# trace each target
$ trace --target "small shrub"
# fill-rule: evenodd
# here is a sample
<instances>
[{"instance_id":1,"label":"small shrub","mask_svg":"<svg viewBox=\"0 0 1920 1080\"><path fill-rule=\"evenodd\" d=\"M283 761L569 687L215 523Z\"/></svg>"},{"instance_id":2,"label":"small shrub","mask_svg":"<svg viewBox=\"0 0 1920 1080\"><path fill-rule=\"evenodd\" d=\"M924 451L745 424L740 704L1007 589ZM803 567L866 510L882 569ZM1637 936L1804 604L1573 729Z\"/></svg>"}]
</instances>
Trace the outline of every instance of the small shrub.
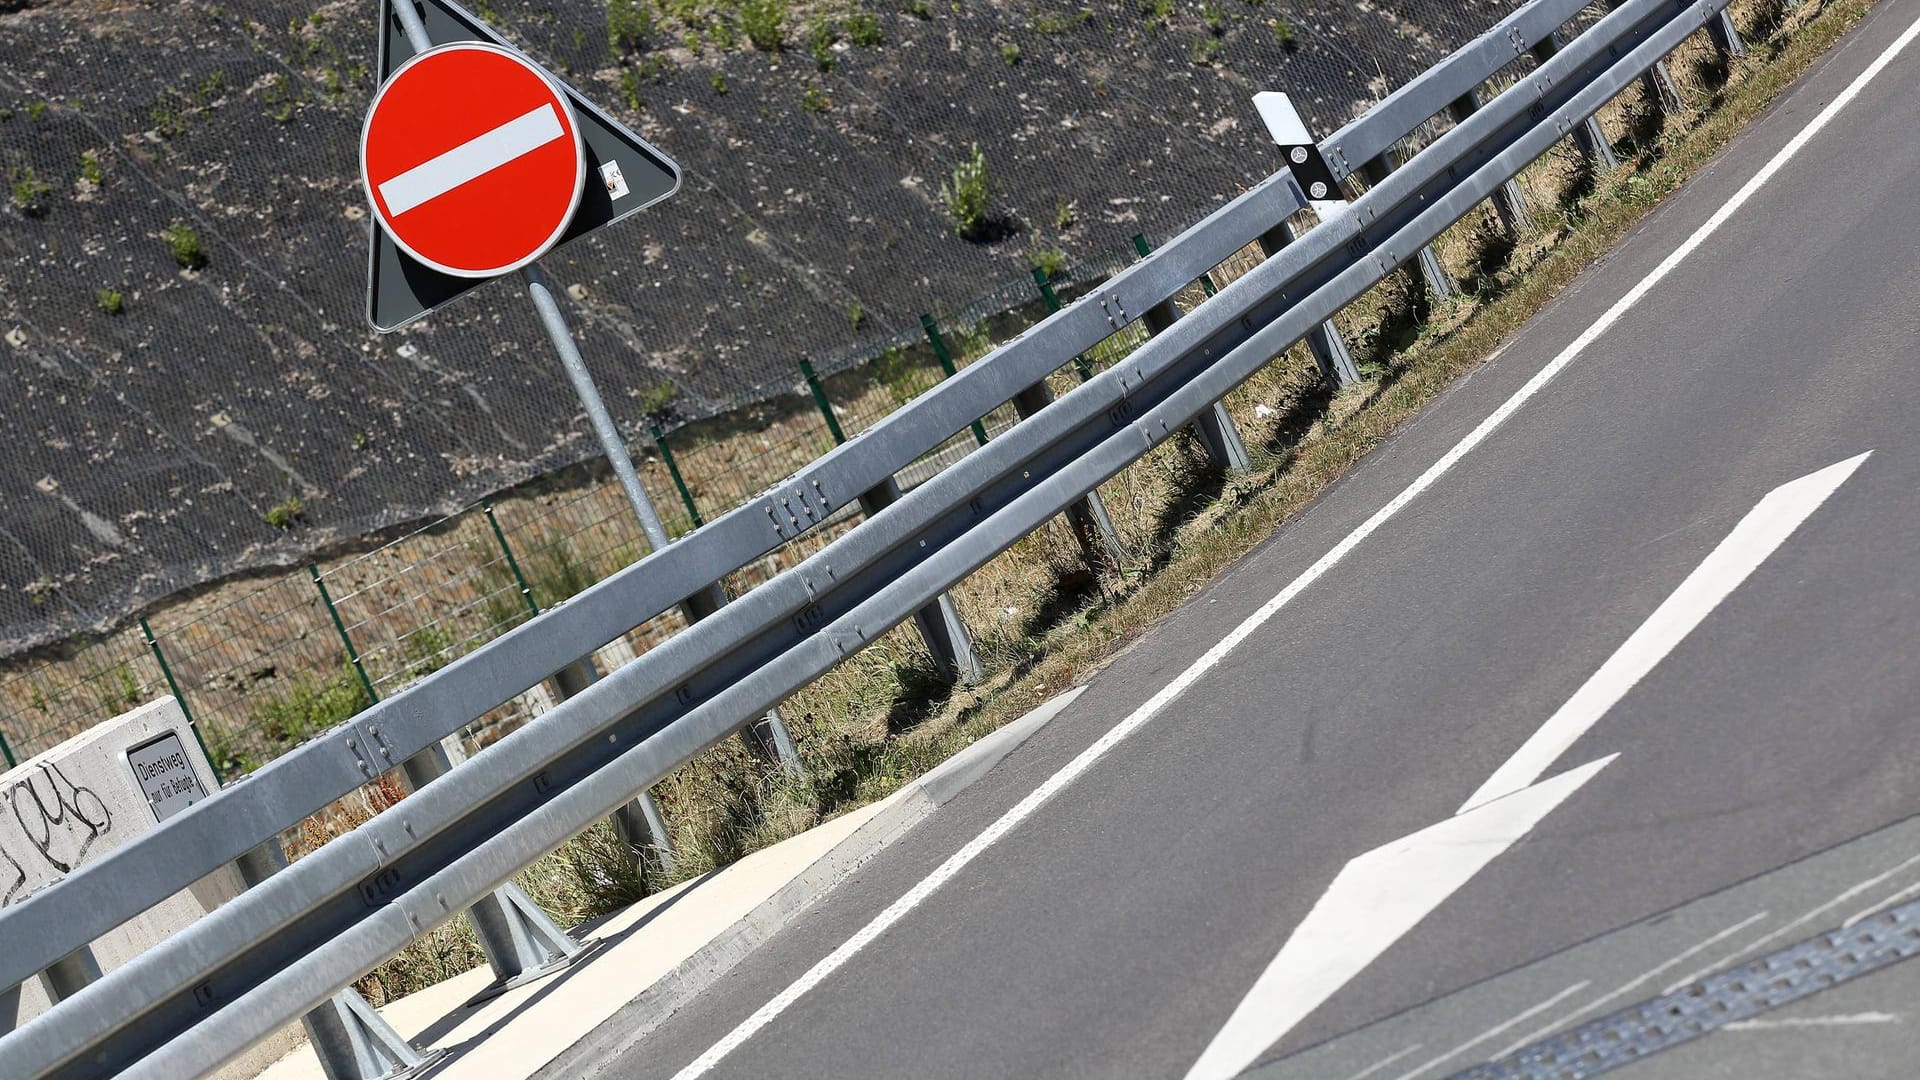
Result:
<instances>
[{"instance_id":1,"label":"small shrub","mask_svg":"<svg viewBox=\"0 0 1920 1080\"><path fill-rule=\"evenodd\" d=\"M1067 257L1064 251L1058 248L1036 248L1029 251L1029 258L1033 266L1043 271L1048 279L1057 279L1067 266Z\"/></svg>"},{"instance_id":2,"label":"small shrub","mask_svg":"<svg viewBox=\"0 0 1920 1080\"><path fill-rule=\"evenodd\" d=\"M724 73L717 70L711 73L709 80L712 89L718 94L725 95L728 91L728 83Z\"/></svg>"},{"instance_id":3,"label":"small shrub","mask_svg":"<svg viewBox=\"0 0 1920 1080\"><path fill-rule=\"evenodd\" d=\"M874 375L885 386L897 405L905 405L916 396L920 388L920 380L914 366L903 349L896 346L887 349L873 364Z\"/></svg>"},{"instance_id":4,"label":"small shrub","mask_svg":"<svg viewBox=\"0 0 1920 1080\"><path fill-rule=\"evenodd\" d=\"M1000 52L1001 58L1009 67L1018 63L1021 57L1021 51L1019 45L1009 42L1001 47Z\"/></svg>"},{"instance_id":5,"label":"small shrub","mask_svg":"<svg viewBox=\"0 0 1920 1080\"><path fill-rule=\"evenodd\" d=\"M183 270L198 270L207 265L208 260L196 231L184 223L176 223L163 232L163 236L176 262Z\"/></svg>"},{"instance_id":6,"label":"small shrub","mask_svg":"<svg viewBox=\"0 0 1920 1080\"><path fill-rule=\"evenodd\" d=\"M639 49L654 31L654 12L646 0L607 0L606 24L610 48L617 52L627 52Z\"/></svg>"},{"instance_id":7,"label":"small shrub","mask_svg":"<svg viewBox=\"0 0 1920 1080\"><path fill-rule=\"evenodd\" d=\"M677 388L672 382L662 381L644 393L641 402L642 409L649 416L664 416L677 394Z\"/></svg>"},{"instance_id":8,"label":"small shrub","mask_svg":"<svg viewBox=\"0 0 1920 1080\"><path fill-rule=\"evenodd\" d=\"M872 13L863 11L850 14L846 19L845 28L849 42L858 47L870 48L879 46L884 40L883 32L878 20Z\"/></svg>"},{"instance_id":9,"label":"small shrub","mask_svg":"<svg viewBox=\"0 0 1920 1080\"><path fill-rule=\"evenodd\" d=\"M1297 48L1297 44L1294 28L1285 18L1277 18L1271 21L1270 26L1275 42L1285 51L1292 52Z\"/></svg>"},{"instance_id":10,"label":"small shrub","mask_svg":"<svg viewBox=\"0 0 1920 1080\"><path fill-rule=\"evenodd\" d=\"M1211 65L1215 62L1222 47L1222 38L1209 36L1195 40L1190 50L1190 59L1194 64L1205 66Z\"/></svg>"},{"instance_id":11,"label":"small shrub","mask_svg":"<svg viewBox=\"0 0 1920 1080\"><path fill-rule=\"evenodd\" d=\"M826 113L830 107L830 102L826 95L819 85L814 83L809 83L802 95L800 105L806 111L817 115Z\"/></svg>"},{"instance_id":12,"label":"small shrub","mask_svg":"<svg viewBox=\"0 0 1920 1080\"><path fill-rule=\"evenodd\" d=\"M103 170L99 159L93 151L84 151L81 156L81 178L96 187L102 186L104 181Z\"/></svg>"},{"instance_id":13,"label":"small shrub","mask_svg":"<svg viewBox=\"0 0 1920 1080\"><path fill-rule=\"evenodd\" d=\"M783 46L783 35L786 16L786 0L743 0L738 9L740 26L754 48L764 51L779 51Z\"/></svg>"},{"instance_id":14,"label":"small shrub","mask_svg":"<svg viewBox=\"0 0 1920 1080\"><path fill-rule=\"evenodd\" d=\"M50 192L50 186L38 177L31 166L23 165L12 171L11 178L11 196L13 204L20 212L29 217L42 217L47 211L47 197Z\"/></svg>"},{"instance_id":15,"label":"small shrub","mask_svg":"<svg viewBox=\"0 0 1920 1080\"><path fill-rule=\"evenodd\" d=\"M949 219L958 235L968 238L978 237L985 232L991 192L991 181L986 158L976 142L971 147L970 157L952 170L951 184L942 184L940 192Z\"/></svg>"},{"instance_id":16,"label":"small shrub","mask_svg":"<svg viewBox=\"0 0 1920 1080\"><path fill-rule=\"evenodd\" d=\"M850 324L850 328L856 331L860 329L866 318L863 304L856 298L846 306L846 313Z\"/></svg>"},{"instance_id":17,"label":"small shrub","mask_svg":"<svg viewBox=\"0 0 1920 1080\"><path fill-rule=\"evenodd\" d=\"M838 32L831 20L823 15L817 15L807 24L807 37L808 49L819 71L826 72L831 71L835 65L836 59L833 48L838 39Z\"/></svg>"},{"instance_id":18,"label":"small shrub","mask_svg":"<svg viewBox=\"0 0 1920 1080\"><path fill-rule=\"evenodd\" d=\"M304 509L302 501L295 495L289 495L285 500L267 509L262 516L264 522L272 527L285 530L290 528L302 517Z\"/></svg>"},{"instance_id":19,"label":"small shrub","mask_svg":"<svg viewBox=\"0 0 1920 1080\"><path fill-rule=\"evenodd\" d=\"M931 8L927 0L911 0L907 7L908 13L921 20L930 20L932 16Z\"/></svg>"},{"instance_id":20,"label":"small shrub","mask_svg":"<svg viewBox=\"0 0 1920 1080\"><path fill-rule=\"evenodd\" d=\"M304 676L297 677L284 695L269 701L256 716L254 729L283 746L297 745L348 720L369 704L366 693L352 669L342 669L322 682Z\"/></svg>"},{"instance_id":21,"label":"small shrub","mask_svg":"<svg viewBox=\"0 0 1920 1080\"><path fill-rule=\"evenodd\" d=\"M1065 230L1074 226L1077 221L1077 201L1060 197L1056 203L1054 222L1056 229Z\"/></svg>"},{"instance_id":22,"label":"small shrub","mask_svg":"<svg viewBox=\"0 0 1920 1080\"><path fill-rule=\"evenodd\" d=\"M117 315L122 313L124 309L124 298L122 293L117 290L109 288L101 288L96 291L96 308L104 314Z\"/></svg>"}]
</instances>

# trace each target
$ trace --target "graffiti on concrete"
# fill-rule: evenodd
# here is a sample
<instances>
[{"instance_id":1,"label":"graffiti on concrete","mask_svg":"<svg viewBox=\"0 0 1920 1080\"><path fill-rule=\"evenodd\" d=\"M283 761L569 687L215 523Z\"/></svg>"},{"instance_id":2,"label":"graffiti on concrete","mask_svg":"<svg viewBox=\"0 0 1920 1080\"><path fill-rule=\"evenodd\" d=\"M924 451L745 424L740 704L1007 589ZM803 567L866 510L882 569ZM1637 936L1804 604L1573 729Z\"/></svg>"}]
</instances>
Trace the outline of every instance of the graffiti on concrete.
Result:
<instances>
[{"instance_id":1,"label":"graffiti on concrete","mask_svg":"<svg viewBox=\"0 0 1920 1080\"><path fill-rule=\"evenodd\" d=\"M6 789L4 805L0 809L0 907L10 904L25 893L45 886L78 868L97 841L112 831L113 816L103 800L90 788L72 781L55 763L43 763Z\"/></svg>"}]
</instances>

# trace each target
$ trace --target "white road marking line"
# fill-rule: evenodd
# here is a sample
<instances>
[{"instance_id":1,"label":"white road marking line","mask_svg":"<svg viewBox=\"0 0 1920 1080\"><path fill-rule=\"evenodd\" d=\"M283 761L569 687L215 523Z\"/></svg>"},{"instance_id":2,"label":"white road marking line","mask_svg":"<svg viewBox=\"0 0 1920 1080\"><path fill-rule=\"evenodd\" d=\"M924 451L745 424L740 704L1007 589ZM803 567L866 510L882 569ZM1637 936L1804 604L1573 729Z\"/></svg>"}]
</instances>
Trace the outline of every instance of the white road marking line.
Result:
<instances>
[{"instance_id":1,"label":"white road marking line","mask_svg":"<svg viewBox=\"0 0 1920 1080\"><path fill-rule=\"evenodd\" d=\"M1227 1080L1254 1063L1259 1055L1320 1006L1613 760L1610 755L1360 855L1345 865L1187 1073L1186 1080Z\"/></svg>"},{"instance_id":2,"label":"white road marking line","mask_svg":"<svg viewBox=\"0 0 1920 1080\"><path fill-rule=\"evenodd\" d=\"M1776 488L1763 499L1560 708L1465 802L1463 812L1530 785L1693 631L1696 627L1776 550L1868 458L1869 451Z\"/></svg>"},{"instance_id":3,"label":"white road marking line","mask_svg":"<svg viewBox=\"0 0 1920 1080\"><path fill-rule=\"evenodd\" d=\"M1482 1042L1505 1032L1559 1003L1567 998L1583 991L1592 984L1588 981L1583 981L1565 989L1552 997L1483 1032L1395 1078L1395 1080L1410 1080L1454 1058Z\"/></svg>"},{"instance_id":4,"label":"white road marking line","mask_svg":"<svg viewBox=\"0 0 1920 1080\"><path fill-rule=\"evenodd\" d=\"M1424 1044L1415 1044L1399 1051L1367 1067L1345 1079L1348 1080L1362 1080L1377 1073L1397 1061L1422 1049Z\"/></svg>"},{"instance_id":5,"label":"white road marking line","mask_svg":"<svg viewBox=\"0 0 1920 1080\"><path fill-rule=\"evenodd\" d=\"M390 215L398 216L565 136L567 132L553 104L547 103L379 184L379 191Z\"/></svg>"},{"instance_id":6,"label":"white road marking line","mask_svg":"<svg viewBox=\"0 0 1920 1080\"><path fill-rule=\"evenodd\" d=\"M1512 396L1408 486L1168 684L954 854L868 924L674 1076L674 1080L696 1080L872 942L988 848L1162 710L1241 643L1474 450L1710 237L1878 75L1920 32L1919 20L1885 51L1682 244Z\"/></svg>"},{"instance_id":7,"label":"white road marking line","mask_svg":"<svg viewBox=\"0 0 1920 1080\"><path fill-rule=\"evenodd\" d=\"M1850 929L1861 921L1889 908L1900 904L1920 894L1920 882L1916 882L1900 890L1891 896L1867 908L1861 910L1844 920L1841 925L1842 930Z\"/></svg>"},{"instance_id":8,"label":"white road marking line","mask_svg":"<svg viewBox=\"0 0 1920 1080\"><path fill-rule=\"evenodd\" d=\"M1906 859L1889 870L1851 886L1839 894L1770 932L1748 943L1735 952L1735 956L1752 955L1764 946L1819 917L1823 913L1841 905L1882 884L1902 871L1920 862L1920 854ZM1663 990L1662 996L1671 994L1714 973L1727 965L1721 964L1695 971Z\"/></svg>"},{"instance_id":9,"label":"white road marking line","mask_svg":"<svg viewBox=\"0 0 1920 1080\"><path fill-rule=\"evenodd\" d=\"M1798 1018L1766 1019L1759 1018L1736 1021L1724 1025L1724 1031L1781 1030L1857 1026L1901 1023L1900 1017L1895 1014L1875 1012L1857 1014L1821 1016Z\"/></svg>"},{"instance_id":10,"label":"white road marking line","mask_svg":"<svg viewBox=\"0 0 1920 1080\"><path fill-rule=\"evenodd\" d=\"M1498 1061L1556 1032L1570 1027L1580 1016L1594 1012L1602 1006L1625 995L1660 974L1756 923L1769 917L1769 913L1763 911L1724 929L1705 940L1694 945L1603 995L1560 1017L1489 1056L1488 1061Z\"/></svg>"}]
</instances>

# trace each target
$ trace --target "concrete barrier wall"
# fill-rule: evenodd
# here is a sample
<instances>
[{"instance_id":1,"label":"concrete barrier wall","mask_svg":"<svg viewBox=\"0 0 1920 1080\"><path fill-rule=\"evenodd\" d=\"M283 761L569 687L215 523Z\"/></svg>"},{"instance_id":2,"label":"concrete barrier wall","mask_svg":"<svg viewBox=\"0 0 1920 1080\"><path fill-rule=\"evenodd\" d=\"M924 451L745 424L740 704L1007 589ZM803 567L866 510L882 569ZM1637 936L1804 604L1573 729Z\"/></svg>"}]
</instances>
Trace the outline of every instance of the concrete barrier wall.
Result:
<instances>
[{"instance_id":1,"label":"concrete barrier wall","mask_svg":"<svg viewBox=\"0 0 1920 1080\"><path fill-rule=\"evenodd\" d=\"M0 775L0 907L17 903L76 869L154 828L158 822L219 790L214 774L178 704L169 696L103 722ZM94 957L103 972L113 970L238 894L245 886L230 866L208 876L91 944ZM16 1023L23 1023L50 1007L46 988L37 981L22 986ZM254 1050L268 1062L286 1051L291 1032ZM222 1070L250 1075L256 1070Z\"/></svg>"}]
</instances>

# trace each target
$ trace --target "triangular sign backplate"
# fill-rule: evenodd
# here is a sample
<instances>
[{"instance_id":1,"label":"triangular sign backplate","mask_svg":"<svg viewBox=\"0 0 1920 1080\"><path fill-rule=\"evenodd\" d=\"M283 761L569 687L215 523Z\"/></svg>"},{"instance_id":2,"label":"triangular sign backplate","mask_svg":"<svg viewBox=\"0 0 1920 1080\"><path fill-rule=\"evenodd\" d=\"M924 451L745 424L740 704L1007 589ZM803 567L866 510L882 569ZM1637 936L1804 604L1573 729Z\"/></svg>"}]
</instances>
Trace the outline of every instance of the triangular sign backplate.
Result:
<instances>
[{"instance_id":1,"label":"triangular sign backplate","mask_svg":"<svg viewBox=\"0 0 1920 1080\"><path fill-rule=\"evenodd\" d=\"M573 221L559 242L563 244L672 196L679 186L680 170L672 160L561 81L553 80L564 88L579 118L588 164L586 188ZM373 226L369 267L368 318L375 329L384 333L400 328L490 280L455 277L428 268L404 254L377 223ZM480 19L447 0L389 0L381 5L382 17L379 35L379 80L383 84L399 66L414 55L391 4L412 2L421 15L434 45L465 41L483 41L516 48ZM615 201L602 179L602 167L610 162L616 164L629 193Z\"/></svg>"}]
</instances>

